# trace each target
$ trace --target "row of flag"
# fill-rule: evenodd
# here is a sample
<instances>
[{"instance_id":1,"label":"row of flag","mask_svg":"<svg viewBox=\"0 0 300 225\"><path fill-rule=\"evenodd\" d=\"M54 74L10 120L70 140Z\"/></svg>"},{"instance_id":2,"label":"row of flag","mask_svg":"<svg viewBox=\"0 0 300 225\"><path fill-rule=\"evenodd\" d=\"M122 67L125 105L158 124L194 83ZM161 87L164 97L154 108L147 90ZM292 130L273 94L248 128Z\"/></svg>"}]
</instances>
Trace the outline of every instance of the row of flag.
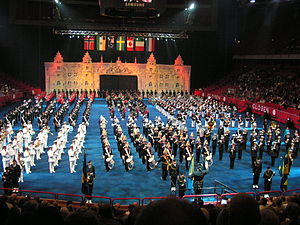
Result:
<instances>
[{"instance_id":1,"label":"row of flag","mask_svg":"<svg viewBox=\"0 0 300 225\"><path fill-rule=\"evenodd\" d=\"M109 37L105 36L85 36L84 39L84 50L94 50L105 51L108 49L115 49L118 51L143 51L154 52L155 48L155 38L130 37L120 36L116 37L112 36Z\"/></svg>"}]
</instances>

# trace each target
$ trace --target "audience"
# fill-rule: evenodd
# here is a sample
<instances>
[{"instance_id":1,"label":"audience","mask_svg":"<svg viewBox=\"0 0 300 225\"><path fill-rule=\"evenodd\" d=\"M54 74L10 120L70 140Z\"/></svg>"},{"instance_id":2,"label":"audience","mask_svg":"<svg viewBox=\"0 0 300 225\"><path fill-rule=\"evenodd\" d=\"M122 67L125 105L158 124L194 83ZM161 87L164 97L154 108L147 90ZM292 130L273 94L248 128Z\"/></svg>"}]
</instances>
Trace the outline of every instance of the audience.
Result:
<instances>
[{"instance_id":1,"label":"audience","mask_svg":"<svg viewBox=\"0 0 300 225\"><path fill-rule=\"evenodd\" d=\"M280 73L280 69L275 66L267 67L262 66L262 67L257 66L255 67L245 67L241 70L234 72L227 81L227 84L230 84L232 88L227 89L223 94L229 96L238 98L244 100L248 100L253 102L257 102L266 103L266 102L278 104L286 108L290 107L300 109L300 79L295 72L281 71Z\"/></svg>"},{"instance_id":2,"label":"audience","mask_svg":"<svg viewBox=\"0 0 300 225\"><path fill-rule=\"evenodd\" d=\"M300 225L300 195L271 197L267 198L258 196L255 198L243 193L241 193L228 200L227 205L220 205L206 204L201 200L193 202L172 198L150 202L146 207L141 207L136 204L131 204L124 210L118 203L112 207L108 204L88 204L83 203L79 205L72 202L63 203L56 201L46 201L36 197L34 198L14 195L0 197L0 225L37 225L41 224L46 225L110 225L182 225L252 225Z\"/></svg>"}]
</instances>

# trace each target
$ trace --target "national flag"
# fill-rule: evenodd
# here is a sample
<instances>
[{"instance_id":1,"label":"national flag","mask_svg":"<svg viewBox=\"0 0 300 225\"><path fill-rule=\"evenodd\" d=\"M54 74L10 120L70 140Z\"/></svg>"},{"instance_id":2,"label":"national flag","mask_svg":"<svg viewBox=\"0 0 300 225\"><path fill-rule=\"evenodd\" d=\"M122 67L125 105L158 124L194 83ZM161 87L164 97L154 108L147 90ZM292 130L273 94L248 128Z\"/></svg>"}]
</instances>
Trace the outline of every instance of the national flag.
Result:
<instances>
[{"instance_id":1,"label":"national flag","mask_svg":"<svg viewBox=\"0 0 300 225\"><path fill-rule=\"evenodd\" d=\"M280 176L284 175L283 174L284 168L284 158L283 158L280 163L278 167L278 171Z\"/></svg>"},{"instance_id":2,"label":"national flag","mask_svg":"<svg viewBox=\"0 0 300 225\"><path fill-rule=\"evenodd\" d=\"M102 51L106 51L106 38L107 40L106 36L97 36L96 39L96 50Z\"/></svg>"},{"instance_id":3,"label":"national flag","mask_svg":"<svg viewBox=\"0 0 300 225\"><path fill-rule=\"evenodd\" d=\"M146 40L146 51L150 52L154 52L155 48L155 38L149 38L147 39Z\"/></svg>"},{"instance_id":4,"label":"national flag","mask_svg":"<svg viewBox=\"0 0 300 225\"><path fill-rule=\"evenodd\" d=\"M132 37L127 37L127 51L134 51L134 38Z\"/></svg>"},{"instance_id":5,"label":"national flag","mask_svg":"<svg viewBox=\"0 0 300 225\"><path fill-rule=\"evenodd\" d=\"M144 51L144 39L140 37L138 37L137 39L136 37L135 46L135 51Z\"/></svg>"},{"instance_id":6,"label":"national flag","mask_svg":"<svg viewBox=\"0 0 300 225\"><path fill-rule=\"evenodd\" d=\"M95 38L92 36L85 36L84 39L84 50L94 50L94 42Z\"/></svg>"},{"instance_id":7,"label":"national flag","mask_svg":"<svg viewBox=\"0 0 300 225\"><path fill-rule=\"evenodd\" d=\"M195 165L194 161L194 157L193 156L189 167L189 173L187 174L192 175L194 173L194 169Z\"/></svg>"},{"instance_id":8,"label":"national flag","mask_svg":"<svg viewBox=\"0 0 300 225\"><path fill-rule=\"evenodd\" d=\"M123 36L119 36L118 38L117 36L116 45L116 50L119 51L124 51L125 49L125 37Z\"/></svg>"},{"instance_id":9,"label":"national flag","mask_svg":"<svg viewBox=\"0 0 300 225\"><path fill-rule=\"evenodd\" d=\"M109 38L108 36L108 47L109 49L113 49L115 44L115 37L114 36L110 36Z\"/></svg>"},{"instance_id":10,"label":"national flag","mask_svg":"<svg viewBox=\"0 0 300 225\"><path fill-rule=\"evenodd\" d=\"M279 174L280 176L289 175L291 167L292 161L291 162L291 157L288 152L283 158L278 167Z\"/></svg>"},{"instance_id":11,"label":"national flag","mask_svg":"<svg viewBox=\"0 0 300 225\"><path fill-rule=\"evenodd\" d=\"M88 190L87 175L87 168L86 157L86 153L84 149L84 158L83 162L82 175L82 188L81 192L86 195L88 194Z\"/></svg>"}]
</instances>

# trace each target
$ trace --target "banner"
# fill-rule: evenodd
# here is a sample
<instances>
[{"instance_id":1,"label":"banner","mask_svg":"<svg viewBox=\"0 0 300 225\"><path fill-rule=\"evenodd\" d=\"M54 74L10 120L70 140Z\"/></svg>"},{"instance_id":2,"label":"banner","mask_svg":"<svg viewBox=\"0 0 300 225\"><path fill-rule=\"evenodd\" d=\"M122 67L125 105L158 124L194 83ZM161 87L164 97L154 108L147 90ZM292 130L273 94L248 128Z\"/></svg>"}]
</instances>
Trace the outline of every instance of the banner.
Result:
<instances>
[{"instance_id":1,"label":"banner","mask_svg":"<svg viewBox=\"0 0 300 225\"><path fill-rule=\"evenodd\" d=\"M114 49L115 41L115 37L114 36L110 36L109 38L108 36L108 48L110 49Z\"/></svg>"},{"instance_id":2,"label":"banner","mask_svg":"<svg viewBox=\"0 0 300 225\"><path fill-rule=\"evenodd\" d=\"M102 51L106 51L106 36L97 36L96 39L96 50Z\"/></svg>"},{"instance_id":3,"label":"banner","mask_svg":"<svg viewBox=\"0 0 300 225\"><path fill-rule=\"evenodd\" d=\"M137 39L136 37L135 46L135 51L144 51L145 50L144 47L144 39L140 37L138 37Z\"/></svg>"},{"instance_id":4,"label":"banner","mask_svg":"<svg viewBox=\"0 0 300 225\"><path fill-rule=\"evenodd\" d=\"M134 38L132 37L127 37L127 51L134 51Z\"/></svg>"},{"instance_id":5,"label":"banner","mask_svg":"<svg viewBox=\"0 0 300 225\"><path fill-rule=\"evenodd\" d=\"M146 51L149 52L154 52L155 50L155 38L149 38L147 39L146 40Z\"/></svg>"},{"instance_id":6,"label":"banner","mask_svg":"<svg viewBox=\"0 0 300 225\"><path fill-rule=\"evenodd\" d=\"M125 49L125 37L123 36L119 36L118 38L117 36L116 45L116 50L119 51L124 51Z\"/></svg>"},{"instance_id":7,"label":"banner","mask_svg":"<svg viewBox=\"0 0 300 225\"><path fill-rule=\"evenodd\" d=\"M95 40L93 36L85 36L84 39L84 50L94 50L94 40Z\"/></svg>"}]
</instances>

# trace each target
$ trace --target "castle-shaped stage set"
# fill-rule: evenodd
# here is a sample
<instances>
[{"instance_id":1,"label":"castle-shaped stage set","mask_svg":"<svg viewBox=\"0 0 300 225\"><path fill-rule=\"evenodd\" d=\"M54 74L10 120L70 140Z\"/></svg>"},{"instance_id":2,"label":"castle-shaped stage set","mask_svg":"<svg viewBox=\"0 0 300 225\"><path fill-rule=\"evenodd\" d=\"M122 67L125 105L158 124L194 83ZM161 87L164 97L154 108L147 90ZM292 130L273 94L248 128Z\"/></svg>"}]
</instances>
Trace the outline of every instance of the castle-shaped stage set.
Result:
<instances>
[{"instance_id":1,"label":"castle-shaped stage set","mask_svg":"<svg viewBox=\"0 0 300 225\"><path fill-rule=\"evenodd\" d=\"M180 91L190 91L190 80L191 66L184 65L180 54L175 60L174 65L157 64L153 53L151 53L146 63L137 63L136 57L134 63L121 62L120 58L115 62L103 62L103 56L98 62L94 62L87 51L81 62L64 62L63 57L59 51L55 57L53 62L45 62L45 83L46 91L50 92L54 90L58 91L69 90L67 91L80 90L97 90L101 89L106 90L132 90L157 91L159 92L169 90L177 92Z\"/></svg>"}]
</instances>

